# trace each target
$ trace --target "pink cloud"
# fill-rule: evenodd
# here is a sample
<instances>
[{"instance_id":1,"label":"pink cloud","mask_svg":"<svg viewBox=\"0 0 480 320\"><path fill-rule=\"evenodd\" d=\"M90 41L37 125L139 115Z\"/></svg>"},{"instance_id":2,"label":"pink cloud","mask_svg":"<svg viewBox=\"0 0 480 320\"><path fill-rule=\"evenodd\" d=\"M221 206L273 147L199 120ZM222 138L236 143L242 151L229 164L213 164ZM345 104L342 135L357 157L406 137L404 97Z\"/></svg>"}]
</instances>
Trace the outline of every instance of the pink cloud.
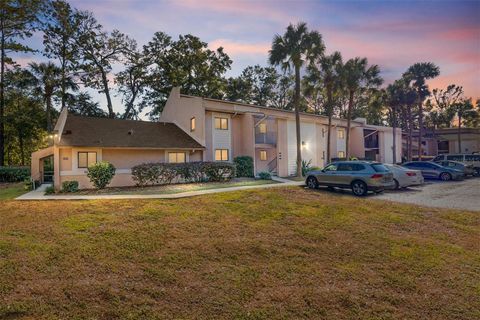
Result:
<instances>
[{"instance_id":1,"label":"pink cloud","mask_svg":"<svg viewBox=\"0 0 480 320\"><path fill-rule=\"evenodd\" d=\"M216 49L219 47L223 47L226 53L231 56L246 55L259 55L266 56L271 47L270 43L251 43L239 42L227 39L215 39L208 44L211 49Z\"/></svg>"}]
</instances>

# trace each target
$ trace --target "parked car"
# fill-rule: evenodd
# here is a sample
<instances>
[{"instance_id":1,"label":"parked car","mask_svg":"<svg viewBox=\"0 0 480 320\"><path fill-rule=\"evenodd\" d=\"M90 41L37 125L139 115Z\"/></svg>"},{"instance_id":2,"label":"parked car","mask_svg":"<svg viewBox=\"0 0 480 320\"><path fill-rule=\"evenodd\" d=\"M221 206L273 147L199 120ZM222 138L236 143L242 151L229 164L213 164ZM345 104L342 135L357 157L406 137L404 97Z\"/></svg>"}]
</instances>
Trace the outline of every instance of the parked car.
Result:
<instances>
[{"instance_id":1,"label":"parked car","mask_svg":"<svg viewBox=\"0 0 480 320\"><path fill-rule=\"evenodd\" d=\"M393 173L393 177L395 185L395 189L404 188L411 186L422 185L424 182L424 178L422 175L421 171L407 168L394 164L383 164Z\"/></svg>"},{"instance_id":2,"label":"parked car","mask_svg":"<svg viewBox=\"0 0 480 320\"><path fill-rule=\"evenodd\" d=\"M449 161L455 161L460 162L467 165L471 165L474 169L475 170L474 175L476 176L480 176L480 154L476 153L471 153L473 154L444 154L436 156L433 160L435 162L448 160Z\"/></svg>"},{"instance_id":3,"label":"parked car","mask_svg":"<svg viewBox=\"0 0 480 320\"><path fill-rule=\"evenodd\" d=\"M411 161L413 162L408 162L402 165L407 168L421 171L424 178L427 179L439 179L445 181L454 180L458 180L463 179L464 175L461 171L454 169L442 166L434 162L428 161Z\"/></svg>"},{"instance_id":4,"label":"parked car","mask_svg":"<svg viewBox=\"0 0 480 320\"><path fill-rule=\"evenodd\" d=\"M475 176L476 172L472 164L466 164L459 162L455 161L444 160L434 162L442 166L455 169L463 172L465 176L470 176L468 175Z\"/></svg>"},{"instance_id":5,"label":"parked car","mask_svg":"<svg viewBox=\"0 0 480 320\"><path fill-rule=\"evenodd\" d=\"M393 173L388 170L382 163L366 161L338 161L330 164L321 170L311 171L307 173L306 183L309 188L316 188L319 186L327 186L331 188L350 188L355 196L363 196L367 195L368 191L381 192L386 189L392 189L396 186L393 180Z\"/></svg>"}]
</instances>

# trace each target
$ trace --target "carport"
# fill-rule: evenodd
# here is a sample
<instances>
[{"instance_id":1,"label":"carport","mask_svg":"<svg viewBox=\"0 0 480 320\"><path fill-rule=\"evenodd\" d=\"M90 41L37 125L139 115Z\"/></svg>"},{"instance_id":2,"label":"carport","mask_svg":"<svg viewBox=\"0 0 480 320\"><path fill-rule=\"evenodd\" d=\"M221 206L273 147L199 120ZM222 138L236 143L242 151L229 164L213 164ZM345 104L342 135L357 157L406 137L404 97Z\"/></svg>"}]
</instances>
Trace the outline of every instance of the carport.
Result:
<instances>
[{"instance_id":1,"label":"carport","mask_svg":"<svg viewBox=\"0 0 480 320\"><path fill-rule=\"evenodd\" d=\"M40 181L40 183L53 182L54 172L53 168L54 146L49 147L45 148L32 153L31 164L31 178L35 181Z\"/></svg>"}]
</instances>

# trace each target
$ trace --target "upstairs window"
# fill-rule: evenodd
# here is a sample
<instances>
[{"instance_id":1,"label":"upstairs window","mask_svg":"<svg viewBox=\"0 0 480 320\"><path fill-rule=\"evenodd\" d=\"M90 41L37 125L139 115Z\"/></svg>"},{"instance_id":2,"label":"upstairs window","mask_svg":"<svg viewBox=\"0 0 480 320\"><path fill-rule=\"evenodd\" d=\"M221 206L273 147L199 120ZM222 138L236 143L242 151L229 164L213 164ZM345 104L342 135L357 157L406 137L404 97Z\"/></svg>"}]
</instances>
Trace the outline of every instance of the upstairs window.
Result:
<instances>
[{"instance_id":1,"label":"upstairs window","mask_svg":"<svg viewBox=\"0 0 480 320\"><path fill-rule=\"evenodd\" d=\"M95 152L78 152L78 168L87 168L92 165L97 163L97 153Z\"/></svg>"},{"instance_id":2,"label":"upstairs window","mask_svg":"<svg viewBox=\"0 0 480 320\"><path fill-rule=\"evenodd\" d=\"M215 129L220 130L228 130L228 118L216 117L215 118Z\"/></svg>"},{"instance_id":3,"label":"upstairs window","mask_svg":"<svg viewBox=\"0 0 480 320\"><path fill-rule=\"evenodd\" d=\"M345 152L343 151L339 151L338 154L338 158L345 158Z\"/></svg>"},{"instance_id":4,"label":"upstairs window","mask_svg":"<svg viewBox=\"0 0 480 320\"><path fill-rule=\"evenodd\" d=\"M338 139L344 139L345 137L345 131L343 129L339 129L338 132Z\"/></svg>"},{"instance_id":5,"label":"upstairs window","mask_svg":"<svg viewBox=\"0 0 480 320\"><path fill-rule=\"evenodd\" d=\"M192 119L191 117L190 124L190 130L193 131L196 129L196 119L194 116Z\"/></svg>"},{"instance_id":6,"label":"upstairs window","mask_svg":"<svg viewBox=\"0 0 480 320\"><path fill-rule=\"evenodd\" d=\"M229 160L228 149L216 149L215 152L215 161L227 161Z\"/></svg>"},{"instance_id":7,"label":"upstairs window","mask_svg":"<svg viewBox=\"0 0 480 320\"><path fill-rule=\"evenodd\" d=\"M185 152L169 152L168 157L169 163L185 163L186 161L186 156Z\"/></svg>"},{"instance_id":8,"label":"upstairs window","mask_svg":"<svg viewBox=\"0 0 480 320\"><path fill-rule=\"evenodd\" d=\"M263 134L265 134L267 132L267 128L266 123L260 123L259 126L259 132Z\"/></svg>"}]
</instances>

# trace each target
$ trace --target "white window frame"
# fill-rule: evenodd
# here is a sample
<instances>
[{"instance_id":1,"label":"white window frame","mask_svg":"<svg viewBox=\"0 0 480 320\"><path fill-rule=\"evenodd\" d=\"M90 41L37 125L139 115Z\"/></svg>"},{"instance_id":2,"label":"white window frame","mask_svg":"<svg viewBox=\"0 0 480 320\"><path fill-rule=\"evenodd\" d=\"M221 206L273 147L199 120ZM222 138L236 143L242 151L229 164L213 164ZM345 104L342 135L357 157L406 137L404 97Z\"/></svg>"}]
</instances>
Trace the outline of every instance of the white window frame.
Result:
<instances>
[{"instance_id":1,"label":"white window frame","mask_svg":"<svg viewBox=\"0 0 480 320\"><path fill-rule=\"evenodd\" d=\"M229 161L229 149L223 148L219 148L215 149L215 161ZM217 156L217 152L220 152L220 156L218 159ZM226 158L224 158L225 153L223 152L226 152Z\"/></svg>"},{"instance_id":2,"label":"white window frame","mask_svg":"<svg viewBox=\"0 0 480 320\"><path fill-rule=\"evenodd\" d=\"M186 163L187 161L187 153L183 151L169 151L167 154L168 163ZM183 153L184 161L178 161L178 155ZM175 161L171 161L170 156L171 155L175 155Z\"/></svg>"},{"instance_id":3,"label":"white window frame","mask_svg":"<svg viewBox=\"0 0 480 320\"><path fill-rule=\"evenodd\" d=\"M229 130L229 122L227 117L221 117L215 116L214 119L214 128L217 130ZM218 121L218 127L217 124L217 119ZM224 125L225 123L225 127Z\"/></svg>"}]
</instances>

